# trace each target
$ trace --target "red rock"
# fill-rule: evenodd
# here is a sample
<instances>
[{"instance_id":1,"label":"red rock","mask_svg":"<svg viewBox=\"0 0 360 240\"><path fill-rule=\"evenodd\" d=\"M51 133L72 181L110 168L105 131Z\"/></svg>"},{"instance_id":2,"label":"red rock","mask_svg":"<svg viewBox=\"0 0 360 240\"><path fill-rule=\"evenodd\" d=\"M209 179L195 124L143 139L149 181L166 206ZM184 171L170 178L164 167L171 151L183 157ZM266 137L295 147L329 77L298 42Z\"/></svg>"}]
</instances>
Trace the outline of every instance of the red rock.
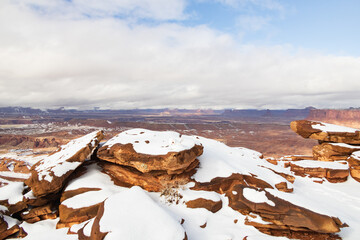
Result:
<instances>
[{"instance_id":1,"label":"red rock","mask_svg":"<svg viewBox=\"0 0 360 240\"><path fill-rule=\"evenodd\" d=\"M31 176L25 183L30 187L34 194L34 195L39 197L58 192L62 189L67 179L73 171L85 161L85 159L89 158L103 137L102 131L94 132L77 139L71 141L67 144L63 146L56 152L44 159L40 161L31 168Z\"/></svg>"},{"instance_id":2,"label":"red rock","mask_svg":"<svg viewBox=\"0 0 360 240\"><path fill-rule=\"evenodd\" d=\"M320 122L304 120L299 120L291 122L291 129L295 132L301 136L305 138L315 139L320 141L329 142L343 143L352 144L360 144L360 130L343 127ZM328 129L325 131L320 128Z\"/></svg>"},{"instance_id":3,"label":"red rock","mask_svg":"<svg viewBox=\"0 0 360 240\"><path fill-rule=\"evenodd\" d=\"M134 167L139 171L145 173L153 171L165 171L169 174L178 174L183 172L183 170L188 168L195 160L199 156L203 153L203 147L194 143L191 148L178 151L167 151L160 151L168 148L171 143L167 143L171 140L170 136L176 136L176 141L181 142L183 138L191 138L188 136L183 136L174 132L156 132L140 129L132 129L134 130L124 132L111 139L102 147L98 151L97 156L102 160L112 162L120 165ZM141 139L145 136L155 134L162 140L161 144L157 141L153 142L146 140L145 143L149 148L160 149L159 152L164 152L164 154L150 154L138 152L134 149L134 144L139 146ZM119 137L120 138L127 135L132 136L137 139L130 143L120 143ZM169 144L166 146L159 146L162 144L164 145Z\"/></svg>"},{"instance_id":4,"label":"red rock","mask_svg":"<svg viewBox=\"0 0 360 240\"><path fill-rule=\"evenodd\" d=\"M192 189L197 190L214 191L222 194L224 193L229 199L229 206L243 214L247 215L254 213L260 216L262 220L271 223L266 225L255 223L248 223L260 229L275 230L282 236L285 236L290 232L306 233L306 235L311 236L319 235L319 233L331 236L335 233L340 231L341 222L337 219L310 211L310 210L297 206L289 202L276 197L265 191L261 191L267 196L265 197L275 205L273 206L263 202L257 203L246 199L243 193L244 188L249 188L254 190L268 188L269 184L261 180L254 177L244 176L238 174L234 174L227 178L215 178L207 183L196 183Z\"/></svg>"},{"instance_id":5,"label":"red rock","mask_svg":"<svg viewBox=\"0 0 360 240\"><path fill-rule=\"evenodd\" d=\"M306 161L290 162L290 168L292 172L299 176L307 176L317 178L325 178L330 182L336 183L339 182L345 182L347 179L349 175L349 171L347 165L343 166L345 167L340 167L339 163L326 163L318 161L304 160ZM314 164L318 164L318 167L310 166L312 167L307 167L306 164L302 164L302 162L309 162ZM327 165L335 165L334 167L328 166ZM338 169L335 167L339 167Z\"/></svg>"},{"instance_id":6,"label":"red rock","mask_svg":"<svg viewBox=\"0 0 360 240\"><path fill-rule=\"evenodd\" d=\"M155 192L160 192L170 186L176 186L183 185L191 181L191 177L196 171L195 167L197 167L200 161L196 160L186 169L182 171L185 171L180 174L174 174L170 175L165 171L155 171L151 172L143 173L134 168L130 167L122 166L108 162L102 162L98 164L102 167L104 173L108 174L117 185L125 187L139 186L148 191Z\"/></svg>"},{"instance_id":7,"label":"red rock","mask_svg":"<svg viewBox=\"0 0 360 240\"><path fill-rule=\"evenodd\" d=\"M16 219L14 219L8 216L4 216L0 215L0 239L5 239L10 236L14 236L17 234L22 233L22 236L24 236L24 232L23 229L18 226L18 222L19 223Z\"/></svg>"},{"instance_id":8,"label":"red rock","mask_svg":"<svg viewBox=\"0 0 360 240\"><path fill-rule=\"evenodd\" d=\"M360 150L360 146L355 146L346 144L326 143L322 143L322 144L314 146L313 149L313 155L315 159L322 161L331 161L346 160L353 152L358 151Z\"/></svg>"},{"instance_id":9,"label":"red rock","mask_svg":"<svg viewBox=\"0 0 360 240\"><path fill-rule=\"evenodd\" d=\"M20 215L23 220L29 223L34 223L43 220L50 219L54 219L58 217L58 212L57 207L52 204L49 204L39 207L32 208L27 211L21 213L21 215Z\"/></svg>"},{"instance_id":10,"label":"red rock","mask_svg":"<svg viewBox=\"0 0 360 240\"><path fill-rule=\"evenodd\" d=\"M360 151L358 152L354 152L347 160L349 164L350 168L350 173L353 178L357 181L360 182Z\"/></svg>"},{"instance_id":11,"label":"red rock","mask_svg":"<svg viewBox=\"0 0 360 240\"><path fill-rule=\"evenodd\" d=\"M191 200L186 202L187 207L190 208L204 208L211 212L215 213L215 212L219 211L222 207L222 201L214 201L207 199L202 198L198 198L198 199Z\"/></svg>"}]
</instances>

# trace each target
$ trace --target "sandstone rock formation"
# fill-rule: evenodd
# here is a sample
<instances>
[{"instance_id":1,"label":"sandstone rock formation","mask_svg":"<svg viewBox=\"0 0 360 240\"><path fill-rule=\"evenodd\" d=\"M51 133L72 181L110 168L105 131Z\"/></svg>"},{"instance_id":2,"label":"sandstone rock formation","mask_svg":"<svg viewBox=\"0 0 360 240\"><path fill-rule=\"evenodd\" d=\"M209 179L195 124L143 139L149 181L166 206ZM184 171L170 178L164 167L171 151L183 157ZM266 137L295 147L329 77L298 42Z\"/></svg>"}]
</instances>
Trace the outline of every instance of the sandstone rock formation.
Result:
<instances>
[{"instance_id":1,"label":"sandstone rock formation","mask_svg":"<svg viewBox=\"0 0 360 240\"><path fill-rule=\"evenodd\" d=\"M360 151L356 151L358 152L354 152L348 159L348 160L350 167L350 173L353 178L359 182L360 182Z\"/></svg>"},{"instance_id":2,"label":"sandstone rock formation","mask_svg":"<svg viewBox=\"0 0 360 240\"><path fill-rule=\"evenodd\" d=\"M4 215L0 215L0 239L6 239L6 238L11 236L18 237L22 237L26 236L26 233L24 233L22 228L19 227L19 221L16 219Z\"/></svg>"},{"instance_id":3,"label":"sandstone rock formation","mask_svg":"<svg viewBox=\"0 0 360 240\"><path fill-rule=\"evenodd\" d=\"M321 161L347 161L349 168L345 168L344 166L338 165L340 167L331 167L331 165L335 166L337 163L332 164L330 163L311 163L312 167L307 167L301 166L297 163L290 163L291 169L293 171L297 174L302 176L307 175L315 177L325 178L331 182L341 182L346 181L349 172L354 179L360 182L359 175L360 177L360 164L357 156L360 149L360 130L326 123L304 120L291 122L291 128L297 133L305 138L318 139L320 144L313 147L313 159Z\"/></svg>"},{"instance_id":4,"label":"sandstone rock formation","mask_svg":"<svg viewBox=\"0 0 360 240\"><path fill-rule=\"evenodd\" d=\"M202 154L203 148L200 144L196 144L193 139L175 132L158 132L141 129L135 129L121 133L108 141L104 146L99 149L98 153L98 157L103 160L126 166L132 167L143 173L154 171L165 171L169 174L175 174L182 173L186 169L194 162L196 158Z\"/></svg>"},{"instance_id":5,"label":"sandstone rock formation","mask_svg":"<svg viewBox=\"0 0 360 240\"><path fill-rule=\"evenodd\" d=\"M353 152L358 151L360 150L360 146L352 145L341 143L322 143L322 144L314 146L313 149L313 155L315 159L322 161L331 161L346 160Z\"/></svg>"},{"instance_id":6,"label":"sandstone rock formation","mask_svg":"<svg viewBox=\"0 0 360 240\"><path fill-rule=\"evenodd\" d=\"M304 160L302 161L290 162L290 167L291 171L300 176L308 176L316 178L324 178L331 182L335 183L340 182L345 182L349 175L349 167L347 162L339 163L327 162L323 162L308 160Z\"/></svg>"},{"instance_id":7,"label":"sandstone rock formation","mask_svg":"<svg viewBox=\"0 0 360 240\"><path fill-rule=\"evenodd\" d=\"M344 127L332 124L325 123L313 121L303 120L299 120L291 122L291 129L301 136L305 138L309 138L319 140L319 141L340 143L355 144L360 144L360 130L352 128Z\"/></svg>"},{"instance_id":8,"label":"sandstone rock formation","mask_svg":"<svg viewBox=\"0 0 360 240\"><path fill-rule=\"evenodd\" d=\"M268 161L262 157L261 153L244 148L232 148L214 140L193 136L182 136L174 132L157 132L140 129L133 129L122 133L107 142L96 152L95 148L102 138L102 132L95 132L73 141L31 168L31 178L24 183L8 181L0 190L0 211L3 215L0 219L0 233L5 238L15 233L22 236L21 224L18 220L36 224L39 221L58 218L57 228L70 227L69 233L77 234L80 239L130 239L130 235L136 239L216 239L226 239L231 235L246 239L259 233L252 226L265 234L305 240L340 239L337 234L345 224L333 214L325 214L305 201L309 201L298 189L319 189L322 185L306 180L308 176L325 179L331 182L345 182L349 174L349 168L353 169L352 178L359 178L360 152L350 151L352 147L335 144L331 151L352 156L344 164L336 158L336 162L295 159L287 158L282 161ZM357 228L355 218L350 211L341 216L349 215L350 227ZM3 194L4 189L12 189L16 194ZM17 218L14 225L9 224L10 215ZM318 156L332 158L338 155L332 154ZM300 181L295 181L299 176L307 176ZM265 239L274 239L270 236L261 235ZM301 198L294 203L294 197ZM85 161L90 155L92 160ZM327 192L331 188L327 185Z\"/></svg>"},{"instance_id":9,"label":"sandstone rock formation","mask_svg":"<svg viewBox=\"0 0 360 240\"><path fill-rule=\"evenodd\" d=\"M101 131L97 132L94 132L77 139L71 141L67 144L63 146L56 152L50 155L46 158L40 161L31 168L31 177L25 182L28 187L29 185L35 196L39 197L60 191L64 185L67 178L85 159L89 158L103 137L103 133Z\"/></svg>"}]
</instances>

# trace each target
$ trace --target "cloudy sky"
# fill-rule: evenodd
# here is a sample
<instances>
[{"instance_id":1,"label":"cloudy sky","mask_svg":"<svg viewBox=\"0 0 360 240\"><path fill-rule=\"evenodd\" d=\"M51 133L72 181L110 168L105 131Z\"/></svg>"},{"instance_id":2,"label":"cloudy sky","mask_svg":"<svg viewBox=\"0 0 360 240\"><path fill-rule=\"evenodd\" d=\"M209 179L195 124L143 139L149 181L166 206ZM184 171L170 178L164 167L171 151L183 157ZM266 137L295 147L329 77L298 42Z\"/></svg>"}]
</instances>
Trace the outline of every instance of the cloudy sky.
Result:
<instances>
[{"instance_id":1,"label":"cloudy sky","mask_svg":"<svg viewBox=\"0 0 360 240\"><path fill-rule=\"evenodd\" d=\"M315 0L290 1L286 0L0 0L0 106L64 107L85 109L96 107L117 109L136 108L266 108L299 108L310 106L321 108L335 108L360 107L360 13L360 0Z\"/></svg>"}]
</instances>

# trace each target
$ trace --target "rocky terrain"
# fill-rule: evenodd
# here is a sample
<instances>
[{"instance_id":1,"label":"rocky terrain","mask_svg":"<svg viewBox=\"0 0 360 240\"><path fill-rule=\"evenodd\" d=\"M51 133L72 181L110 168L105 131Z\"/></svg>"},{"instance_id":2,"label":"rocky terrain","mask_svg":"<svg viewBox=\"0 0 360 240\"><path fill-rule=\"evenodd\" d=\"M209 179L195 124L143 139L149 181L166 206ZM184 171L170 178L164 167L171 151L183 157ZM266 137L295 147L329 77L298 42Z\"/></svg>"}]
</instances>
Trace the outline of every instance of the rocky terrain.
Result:
<instances>
[{"instance_id":1,"label":"rocky terrain","mask_svg":"<svg viewBox=\"0 0 360 240\"><path fill-rule=\"evenodd\" d=\"M359 209L360 195L358 191L360 176L360 130L314 121L301 120L290 123L292 130L308 141L318 141L311 155L291 155L279 158L265 157L259 152L241 147L230 147L219 141L200 136L170 131L156 131L140 128L126 130L110 137L99 129L73 139L49 154L28 155L11 158L2 158L0 168L0 239L108 239L192 239L248 239L320 239L357 239L360 233Z\"/></svg>"}]
</instances>

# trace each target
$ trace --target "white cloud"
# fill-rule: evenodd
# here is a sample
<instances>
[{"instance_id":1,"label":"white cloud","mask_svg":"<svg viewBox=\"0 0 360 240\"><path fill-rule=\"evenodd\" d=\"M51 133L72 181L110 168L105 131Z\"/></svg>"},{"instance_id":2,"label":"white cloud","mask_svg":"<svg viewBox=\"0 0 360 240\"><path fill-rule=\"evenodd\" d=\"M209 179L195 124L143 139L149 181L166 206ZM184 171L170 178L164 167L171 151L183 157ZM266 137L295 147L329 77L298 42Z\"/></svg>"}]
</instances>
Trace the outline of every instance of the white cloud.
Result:
<instances>
[{"instance_id":1,"label":"white cloud","mask_svg":"<svg viewBox=\"0 0 360 240\"><path fill-rule=\"evenodd\" d=\"M230 35L216 31L206 26L189 27L178 24L163 23L151 26L144 24L134 23L127 19L103 18L66 19L41 15L25 7L20 7L4 0L0 9L0 106L16 105L45 107L58 106L129 108L142 107L263 107L301 107L311 105L320 107L327 106L356 106L360 104L356 92L360 87L360 58L317 55L312 53L292 53L297 50L287 46L263 47L240 45Z\"/></svg>"}]
</instances>

